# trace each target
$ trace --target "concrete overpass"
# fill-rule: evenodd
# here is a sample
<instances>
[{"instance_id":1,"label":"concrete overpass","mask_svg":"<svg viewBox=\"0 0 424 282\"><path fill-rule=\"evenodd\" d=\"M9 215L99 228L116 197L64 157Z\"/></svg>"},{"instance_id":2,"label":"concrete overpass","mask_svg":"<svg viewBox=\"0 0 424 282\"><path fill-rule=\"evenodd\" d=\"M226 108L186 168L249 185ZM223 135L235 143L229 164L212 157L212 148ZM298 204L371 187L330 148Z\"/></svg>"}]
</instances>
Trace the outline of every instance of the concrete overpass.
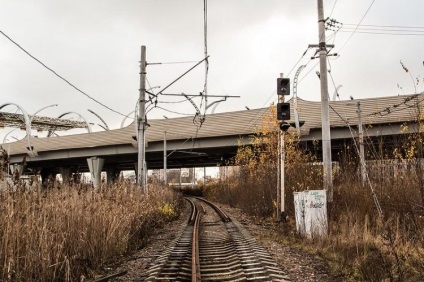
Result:
<instances>
[{"instance_id":1,"label":"concrete overpass","mask_svg":"<svg viewBox=\"0 0 424 282\"><path fill-rule=\"evenodd\" d=\"M207 115L206 120L200 128L193 123L193 117L188 117L154 120L148 120L149 126L146 132L146 158L148 169L163 168L164 135L166 131L168 162L168 168L211 166L222 165L236 154L239 144L249 144L251 135L259 131L266 116L274 115L270 108L255 109ZM137 159L136 127L130 124L127 128L74 135L39 138L31 137L32 152L28 150L28 142L24 140L3 145L4 150L9 151L11 165L26 162L26 169L41 169L42 174L54 172L59 173L64 170L72 172L88 172L87 158L96 157L104 159L104 170L112 172L123 170L133 170ZM363 123L366 127L365 135L369 137L390 136L414 132L414 126L409 126L407 131L401 132L401 125L405 123L415 126L418 111L424 98L424 94L364 99L352 101L330 101L330 115L333 158L335 158L343 140L352 139L352 129L355 131L358 123L357 102L361 102ZM301 130L302 135L301 140L307 149L312 149L320 151L321 130L320 103L298 99L298 115L305 123ZM293 102L291 99L291 116L293 119Z\"/></svg>"}]
</instances>

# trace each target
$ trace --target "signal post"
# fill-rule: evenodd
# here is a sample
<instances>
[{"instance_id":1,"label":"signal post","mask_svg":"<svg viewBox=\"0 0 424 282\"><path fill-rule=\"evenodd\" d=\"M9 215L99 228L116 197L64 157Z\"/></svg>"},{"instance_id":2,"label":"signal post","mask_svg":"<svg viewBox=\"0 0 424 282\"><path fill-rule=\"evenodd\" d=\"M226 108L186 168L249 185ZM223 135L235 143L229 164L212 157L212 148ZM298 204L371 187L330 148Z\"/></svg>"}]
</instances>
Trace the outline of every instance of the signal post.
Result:
<instances>
[{"instance_id":1,"label":"signal post","mask_svg":"<svg viewBox=\"0 0 424 282\"><path fill-rule=\"evenodd\" d=\"M280 176L279 178L280 182L277 188L277 196L280 195L280 203L279 208L277 205L277 216L279 221L285 221L285 185L284 176L285 154L285 135L290 126L285 120L290 120L290 103L285 103L284 98L290 94L290 79L281 77L277 79L277 94L279 98L279 103L277 103L277 120L279 121L280 135L279 149L280 155L279 159L280 169Z\"/></svg>"}]
</instances>

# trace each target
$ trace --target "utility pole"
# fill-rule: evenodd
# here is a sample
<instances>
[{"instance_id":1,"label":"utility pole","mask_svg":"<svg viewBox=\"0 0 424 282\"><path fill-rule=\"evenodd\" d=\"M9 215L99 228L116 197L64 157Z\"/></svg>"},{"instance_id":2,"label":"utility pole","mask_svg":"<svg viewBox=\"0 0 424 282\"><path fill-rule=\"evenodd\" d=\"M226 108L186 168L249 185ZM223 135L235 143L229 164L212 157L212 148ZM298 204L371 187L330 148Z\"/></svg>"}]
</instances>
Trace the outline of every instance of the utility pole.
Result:
<instances>
[{"instance_id":1,"label":"utility pole","mask_svg":"<svg viewBox=\"0 0 424 282\"><path fill-rule=\"evenodd\" d=\"M148 194L146 182L145 161L145 106L146 102L145 100L145 96L146 70L146 48L143 44L141 47L140 73L139 103L139 110L137 123L138 127L137 126L138 153L137 181L138 186L143 189L144 194Z\"/></svg>"},{"instance_id":2,"label":"utility pole","mask_svg":"<svg viewBox=\"0 0 424 282\"><path fill-rule=\"evenodd\" d=\"M327 199L330 204L333 200L333 192L332 169L331 146L329 111L329 100L328 87L327 72L328 74L327 65L327 49L325 31L325 24L323 4L323 0L318 0L318 14L319 36L319 42L318 47L320 62L320 73L321 95L321 108L322 130L322 143L323 165L323 180L324 188L327 192Z\"/></svg>"},{"instance_id":3,"label":"utility pole","mask_svg":"<svg viewBox=\"0 0 424 282\"><path fill-rule=\"evenodd\" d=\"M165 185L167 185L167 148L166 131L164 131L164 151L163 156L164 160L163 171L164 169L163 180Z\"/></svg>"},{"instance_id":4,"label":"utility pole","mask_svg":"<svg viewBox=\"0 0 424 282\"><path fill-rule=\"evenodd\" d=\"M360 163L360 167L361 179L362 185L365 185L366 181L366 176L365 157L364 148L363 131L361 114L362 114L360 102L358 100L357 104L358 122L359 143L359 151Z\"/></svg>"}]
</instances>

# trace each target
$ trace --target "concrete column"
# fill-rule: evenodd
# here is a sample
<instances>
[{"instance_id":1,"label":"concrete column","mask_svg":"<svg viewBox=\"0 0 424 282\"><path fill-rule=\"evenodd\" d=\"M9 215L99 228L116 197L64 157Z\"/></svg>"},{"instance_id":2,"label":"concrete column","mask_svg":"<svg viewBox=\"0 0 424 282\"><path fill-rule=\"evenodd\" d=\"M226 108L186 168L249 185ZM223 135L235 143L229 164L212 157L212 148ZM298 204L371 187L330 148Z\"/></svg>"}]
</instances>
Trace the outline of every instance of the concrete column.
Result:
<instances>
[{"instance_id":1,"label":"concrete column","mask_svg":"<svg viewBox=\"0 0 424 282\"><path fill-rule=\"evenodd\" d=\"M107 168L106 169L107 179L107 183L110 185L114 183L117 179L120 173L120 170L119 170L114 167L109 167Z\"/></svg>"},{"instance_id":2,"label":"concrete column","mask_svg":"<svg viewBox=\"0 0 424 282\"><path fill-rule=\"evenodd\" d=\"M55 179L55 174L54 170L50 169L42 168L40 172L40 173L42 180L42 187L45 188L53 188Z\"/></svg>"},{"instance_id":3,"label":"concrete column","mask_svg":"<svg viewBox=\"0 0 424 282\"><path fill-rule=\"evenodd\" d=\"M60 169L60 173L62 177L62 184L68 186L70 182L71 176L71 169L68 167L61 167Z\"/></svg>"},{"instance_id":4,"label":"concrete column","mask_svg":"<svg viewBox=\"0 0 424 282\"><path fill-rule=\"evenodd\" d=\"M17 173L21 176L23 173L24 165L20 164L14 164L9 166L11 174L14 175L16 173Z\"/></svg>"},{"instance_id":5,"label":"concrete column","mask_svg":"<svg viewBox=\"0 0 424 282\"><path fill-rule=\"evenodd\" d=\"M101 172L103 168L104 163L104 159L96 157L92 157L87 159L88 166L91 174L91 177L94 188L98 188L100 186L101 180Z\"/></svg>"},{"instance_id":6,"label":"concrete column","mask_svg":"<svg viewBox=\"0 0 424 282\"><path fill-rule=\"evenodd\" d=\"M137 178L138 166L138 162L134 162L134 166L135 174L136 178L135 176L136 184L138 180Z\"/></svg>"}]
</instances>

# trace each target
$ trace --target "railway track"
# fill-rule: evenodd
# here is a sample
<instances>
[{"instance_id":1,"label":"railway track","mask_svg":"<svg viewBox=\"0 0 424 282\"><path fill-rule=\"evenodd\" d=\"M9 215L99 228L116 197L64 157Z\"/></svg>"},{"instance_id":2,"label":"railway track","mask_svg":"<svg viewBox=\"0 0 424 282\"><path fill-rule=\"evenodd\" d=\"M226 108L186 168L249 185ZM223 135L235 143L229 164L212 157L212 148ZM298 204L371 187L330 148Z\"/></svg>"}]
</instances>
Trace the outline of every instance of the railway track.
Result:
<instances>
[{"instance_id":1,"label":"railway track","mask_svg":"<svg viewBox=\"0 0 424 282\"><path fill-rule=\"evenodd\" d=\"M291 281L287 275L279 268L265 249L260 246L241 224L227 215L220 209L212 203L200 198L186 198L190 204L192 211L185 229L180 237L176 239L166 251L156 259L154 263L146 272L142 280L147 281L155 281L159 280L168 281L273 281Z\"/></svg>"}]
</instances>

